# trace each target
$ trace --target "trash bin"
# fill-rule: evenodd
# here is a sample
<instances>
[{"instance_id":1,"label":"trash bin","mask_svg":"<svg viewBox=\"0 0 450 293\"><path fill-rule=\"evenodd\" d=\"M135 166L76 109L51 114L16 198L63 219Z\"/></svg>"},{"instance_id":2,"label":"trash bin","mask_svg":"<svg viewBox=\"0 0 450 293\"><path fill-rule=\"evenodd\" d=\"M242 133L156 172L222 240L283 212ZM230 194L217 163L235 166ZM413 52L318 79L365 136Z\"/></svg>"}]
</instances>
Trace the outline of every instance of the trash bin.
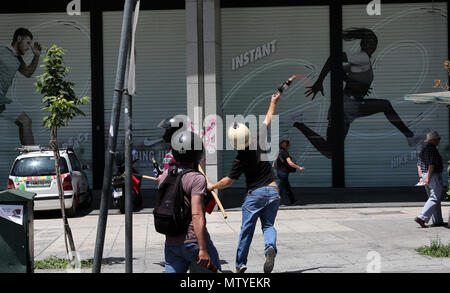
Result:
<instances>
[{"instance_id":1,"label":"trash bin","mask_svg":"<svg viewBox=\"0 0 450 293\"><path fill-rule=\"evenodd\" d=\"M33 199L36 194L19 190L12 189L0 192L0 273L32 273L34 270L34 229L33 222L34 218L33 213L34 204Z\"/></svg>"}]
</instances>

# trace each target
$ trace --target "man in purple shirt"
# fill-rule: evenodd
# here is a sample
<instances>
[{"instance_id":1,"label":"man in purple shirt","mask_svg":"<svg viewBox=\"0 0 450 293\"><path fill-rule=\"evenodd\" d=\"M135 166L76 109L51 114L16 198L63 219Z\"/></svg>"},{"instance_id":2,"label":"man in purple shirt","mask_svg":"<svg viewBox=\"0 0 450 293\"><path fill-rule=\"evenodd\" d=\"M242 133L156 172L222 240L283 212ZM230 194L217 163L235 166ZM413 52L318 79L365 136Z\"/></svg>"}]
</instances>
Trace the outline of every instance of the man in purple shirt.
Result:
<instances>
[{"instance_id":1,"label":"man in purple shirt","mask_svg":"<svg viewBox=\"0 0 450 293\"><path fill-rule=\"evenodd\" d=\"M212 270L221 270L219 255L214 245L206 228L206 224L204 198L207 190L207 184L205 176L198 171L195 171L184 174L181 179L182 188L184 192L184 199L187 206L190 206L192 218L187 230L185 233L175 236L166 236L165 247L165 269L166 273L186 273L190 267L192 272L209 272ZM196 170L198 165L203 154L203 144L201 150L195 150L194 141L201 142L201 138L197 135L189 131L184 131L180 133L174 134L177 142L182 142L185 151L178 151L176 147L173 147L173 155L179 166L173 166L169 169L164 171L160 177L158 189L164 188L164 182L168 176L172 176L168 172L174 172L175 168L179 175L183 170L192 169Z\"/></svg>"}]
</instances>

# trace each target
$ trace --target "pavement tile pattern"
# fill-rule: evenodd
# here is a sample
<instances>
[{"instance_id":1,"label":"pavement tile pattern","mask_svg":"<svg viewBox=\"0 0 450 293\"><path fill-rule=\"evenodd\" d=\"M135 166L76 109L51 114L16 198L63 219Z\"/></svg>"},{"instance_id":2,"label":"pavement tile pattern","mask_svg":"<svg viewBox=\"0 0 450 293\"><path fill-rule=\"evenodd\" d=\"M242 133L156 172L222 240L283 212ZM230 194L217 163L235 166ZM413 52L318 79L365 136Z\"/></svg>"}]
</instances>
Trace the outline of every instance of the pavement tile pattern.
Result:
<instances>
[{"instance_id":1,"label":"pavement tile pattern","mask_svg":"<svg viewBox=\"0 0 450 293\"><path fill-rule=\"evenodd\" d=\"M421 228L413 220L422 207L405 207L395 206L391 207L280 209L275 224L278 234L277 244L278 250L273 273L355 273L378 272L450 273L450 258L435 258L419 255L414 249L424 245L430 245L430 240L439 237L443 244L450 243L450 230L446 227ZM133 215L133 273L164 273L164 236L156 232L153 225L153 217L150 210L144 210ZM212 239L218 250L224 272L235 272L234 263L241 222L241 212L237 209L227 211L228 219L224 219L219 211L207 216L207 226ZM104 273L125 273L125 217L112 211L108 217L103 258L106 264L101 268ZM61 219L55 217L35 219L34 246L34 260L41 260L52 256L65 257L65 249ZM88 215L69 219L75 243L82 259L93 259L98 219L98 215L95 211ZM265 259L263 235L258 221L248 259L247 273L262 273ZM442 210L445 221L449 217L450 205L443 205ZM37 269L36 272L67 272L64 270L46 271ZM88 273L90 269L81 271Z\"/></svg>"}]
</instances>

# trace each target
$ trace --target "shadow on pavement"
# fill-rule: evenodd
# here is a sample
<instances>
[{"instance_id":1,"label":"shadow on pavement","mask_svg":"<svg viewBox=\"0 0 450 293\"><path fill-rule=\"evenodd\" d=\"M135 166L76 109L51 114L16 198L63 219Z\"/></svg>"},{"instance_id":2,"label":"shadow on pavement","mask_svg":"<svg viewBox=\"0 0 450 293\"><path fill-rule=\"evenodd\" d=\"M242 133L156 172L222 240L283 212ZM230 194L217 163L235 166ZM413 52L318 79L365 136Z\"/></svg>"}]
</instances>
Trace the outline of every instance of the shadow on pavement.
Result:
<instances>
[{"instance_id":1,"label":"shadow on pavement","mask_svg":"<svg viewBox=\"0 0 450 293\"><path fill-rule=\"evenodd\" d=\"M328 204L365 204L388 203L409 203L416 202L421 204L426 202L427 196L423 188L415 187L388 187L384 188L380 187L374 188L336 188L319 187L315 188L293 188L297 201L294 205L289 205L287 199L282 196L282 202L281 209L297 209L301 207ZM245 188L230 188L219 191L219 196L225 209L240 209L244 200L246 193ZM78 218L86 216L90 214L97 215L100 208L101 198L101 190L93 190L93 198L90 207L80 207L75 217ZM149 209L154 208L156 201L156 189L141 189L143 200L142 209ZM44 219L61 218L61 213L57 210L53 211L45 211L35 212L35 219ZM109 214L119 214L118 209L114 209L110 199Z\"/></svg>"},{"instance_id":2,"label":"shadow on pavement","mask_svg":"<svg viewBox=\"0 0 450 293\"><path fill-rule=\"evenodd\" d=\"M312 271L322 269L326 269L324 268L330 269L337 268L335 269L341 268L343 267L316 267L314 268L310 268L302 270L294 271L287 271L282 273L303 273L308 271Z\"/></svg>"},{"instance_id":3,"label":"shadow on pavement","mask_svg":"<svg viewBox=\"0 0 450 293\"><path fill-rule=\"evenodd\" d=\"M34 219L37 220L53 219L62 217L61 212L60 210L51 210L47 211L34 211ZM75 216L69 217L67 218L80 218L90 214L94 209L92 203L90 206L86 207L79 207Z\"/></svg>"},{"instance_id":4,"label":"shadow on pavement","mask_svg":"<svg viewBox=\"0 0 450 293\"><path fill-rule=\"evenodd\" d=\"M102 264L107 265L125 264L125 261L126 259L122 257L110 257L108 258L103 258L102 260ZM137 260L137 258L133 258L133 262L135 260Z\"/></svg>"}]
</instances>

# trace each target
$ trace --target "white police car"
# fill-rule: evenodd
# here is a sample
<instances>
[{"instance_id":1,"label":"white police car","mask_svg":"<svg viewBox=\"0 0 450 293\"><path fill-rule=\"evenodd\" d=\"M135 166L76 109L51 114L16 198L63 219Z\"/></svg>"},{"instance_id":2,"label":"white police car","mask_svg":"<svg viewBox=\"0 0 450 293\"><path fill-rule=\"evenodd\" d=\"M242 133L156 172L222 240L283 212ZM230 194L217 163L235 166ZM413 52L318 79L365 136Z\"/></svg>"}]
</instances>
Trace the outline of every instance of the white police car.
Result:
<instances>
[{"instance_id":1,"label":"white police car","mask_svg":"<svg viewBox=\"0 0 450 293\"><path fill-rule=\"evenodd\" d=\"M37 194L34 200L34 210L38 211L45 210L55 210L60 209L60 205L53 151L49 148L37 146L26 146L18 149L19 154L12 166L9 177L8 185L8 189L18 189L35 193ZM77 208L82 204L86 206L90 205L92 201L92 193L89 187L89 183L85 171L88 167L81 164L72 149L60 149L60 159L61 177L63 184L66 212L68 216L72 216L76 214Z\"/></svg>"}]
</instances>

